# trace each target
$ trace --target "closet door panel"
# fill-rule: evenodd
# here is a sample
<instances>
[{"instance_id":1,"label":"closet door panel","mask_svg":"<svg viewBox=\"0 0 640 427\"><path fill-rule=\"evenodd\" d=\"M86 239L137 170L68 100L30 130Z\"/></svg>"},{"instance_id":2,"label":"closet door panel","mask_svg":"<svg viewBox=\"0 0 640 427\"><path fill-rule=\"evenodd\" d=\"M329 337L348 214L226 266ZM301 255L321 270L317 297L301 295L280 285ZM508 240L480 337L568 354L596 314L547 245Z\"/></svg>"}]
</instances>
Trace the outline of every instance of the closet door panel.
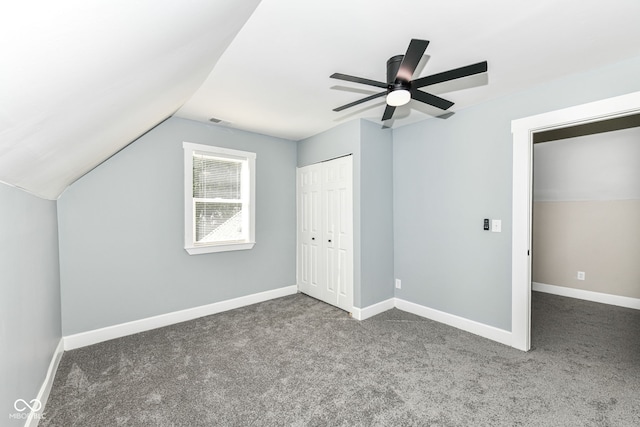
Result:
<instances>
[{"instance_id":1,"label":"closet door panel","mask_svg":"<svg viewBox=\"0 0 640 427\"><path fill-rule=\"evenodd\" d=\"M321 225L321 190L320 169L315 165L298 169L298 233L297 278L299 290L317 298L322 298L322 271L320 267L322 254L321 248L322 242Z\"/></svg>"},{"instance_id":2,"label":"closet door panel","mask_svg":"<svg viewBox=\"0 0 640 427\"><path fill-rule=\"evenodd\" d=\"M337 271L338 266L337 261L337 256L336 252L337 246L335 229L336 231L337 199L336 191L325 182L323 188L324 200L324 210L323 214L324 230L324 239L323 244L325 248L325 261L326 266L325 285L325 301L335 305L337 304L337 288L338 284Z\"/></svg>"},{"instance_id":3,"label":"closet door panel","mask_svg":"<svg viewBox=\"0 0 640 427\"><path fill-rule=\"evenodd\" d=\"M337 273L338 284L337 293L337 306L346 310L351 310L353 307L353 210L352 169L352 157L338 159L337 167L336 192L336 213L335 226L336 231L338 264Z\"/></svg>"}]
</instances>

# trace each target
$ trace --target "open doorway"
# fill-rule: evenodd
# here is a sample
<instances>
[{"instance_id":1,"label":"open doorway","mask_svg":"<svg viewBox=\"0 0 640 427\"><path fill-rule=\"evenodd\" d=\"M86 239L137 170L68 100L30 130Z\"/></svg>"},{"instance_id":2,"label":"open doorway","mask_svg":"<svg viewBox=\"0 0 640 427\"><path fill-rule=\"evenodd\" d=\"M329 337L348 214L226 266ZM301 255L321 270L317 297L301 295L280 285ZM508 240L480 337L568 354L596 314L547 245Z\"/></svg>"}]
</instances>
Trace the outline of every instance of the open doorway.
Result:
<instances>
[{"instance_id":1,"label":"open doorway","mask_svg":"<svg viewBox=\"0 0 640 427\"><path fill-rule=\"evenodd\" d=\"M621 323L612 328L615 319L624 320L633 315L613 306L640 309L640 239L640 114L636 114L567 128L536 133L533 137L532 246L532 291L539 291L532 294L532 347L568 345L570 337L580 337L578 347L588 342L589 348L595 351L602 346L620 348L625 340L614 341L614 332L624 332L630 325ZM577 300L588 301L601 304L586 304ZM562 343L553 342L561 337Z\"/></svg>"},{"instance_id":2,"label":"open doorway","mask_svg":"<svg viewBox=\"0 0 640 427\"><path fill-rule=\"evenodd\" d=\"M565 129L578 125L584 125L640 114L640 91L634 93L517 120L512 121L513 144L513 188L512 211L513 224L512 235L512 346L521 350L528 351L531 346L531 266L532 192L533 139L535 134L555 130Z\"/></svg>"}]
</instances>

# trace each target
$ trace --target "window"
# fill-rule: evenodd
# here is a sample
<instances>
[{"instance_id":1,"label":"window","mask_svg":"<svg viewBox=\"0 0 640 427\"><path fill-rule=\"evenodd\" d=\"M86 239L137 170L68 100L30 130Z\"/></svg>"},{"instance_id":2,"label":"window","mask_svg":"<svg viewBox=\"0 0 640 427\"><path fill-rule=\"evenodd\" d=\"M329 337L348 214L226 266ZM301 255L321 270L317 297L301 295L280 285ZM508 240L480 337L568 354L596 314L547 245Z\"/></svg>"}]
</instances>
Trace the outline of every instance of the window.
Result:
<instances>
[{"instance_id":1,"label":"window","mask_svg":"<svg viewBox=\"0 0 640 427\"><path fill-rule=\"evenodd\" d=\"M254 245L255 211L255 153L234 150L183 142L185 167L185 250L190 254L198 254L214 252L251 249Z\"/></svg>"}]
</instances>

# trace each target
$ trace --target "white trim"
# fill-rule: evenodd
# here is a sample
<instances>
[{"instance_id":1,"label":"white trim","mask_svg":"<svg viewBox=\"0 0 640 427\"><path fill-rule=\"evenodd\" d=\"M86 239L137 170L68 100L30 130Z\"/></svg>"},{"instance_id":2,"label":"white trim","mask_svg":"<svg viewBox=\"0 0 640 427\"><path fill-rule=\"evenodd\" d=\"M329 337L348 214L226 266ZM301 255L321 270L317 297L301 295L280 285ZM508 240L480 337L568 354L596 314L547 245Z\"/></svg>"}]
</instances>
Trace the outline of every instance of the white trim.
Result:
<instances>
[{"instance_id":1,"label":"white trim","mask_svg":"<svg viewBox=\"0 0 640 427\"><path fill-rule=\"evenodd\" d=\"M512 333L508 331L494 327L444 312L397 298L395 300L395 307L401 310L442 323L446 324L465 331L509 346L512 344Z\"/></svg>"},{"instance_id":2,"label":"white trim","mask_svg":"<svg viewBox=\"0 0 640 427\"><path fill-rule=\"evenodd\" d=\"M382 301L372 305L362 308L352 307L352 315L354 319L359 320L364 320L389 310L395 307L395 298L390 298L390 299Z\"/></svg>"},{"instance_id":3,"label":"white trim","mask_svg":"<svg viewBox=\"0 0 640 427\"><path fill-rule=\"evenodd\" d=\"M220 147L203 144L199 144L187 142L183 142L183 148L189 150L193 152L200 152L205 153L211 155L220 154L226 157L232 157L237 159L242 160L246 158L256 158L256 153Z\"/></svg>"},{"instance_id":4,"label":"white trim","mask_svg":"<svg viewBox=\"0 0 640 427\"><path fill-rule=\"evenodd\" d=\"M185 246L185 250L191 255L195 255L199 254L219 252L242 250L250 250L255 246L255 242L242 242L240 243L235 243L213 244L206 245L200 246L195 246L191 247Z\"/></svg>"},{"instance_id":5,"label":"white trim","mask_svg":"<svg viewBox=\"0 0 640 427\"><path fill-rule=\"evenodd\" d=\"M125 336L158 328L218 313L297 293L297 286L293 285L276 289L205 305L146 318L63 337L65 350L70 350Z\"/></svg>"},{"instance_id":6,"label":"white trim","mask_svg":"<svg viewBox=\"0 0 640 427\"><path fill-rule=\"evenodd\" d=\"M512 333L508 331L444 312L398 298L391 298L361 309L354 307L352 313L353 318L357 320L364 320L388 310L395 308L454 327L479 336L510 346L512 345Z\"/></svg>"},{"instance_id":7,"label":"white trim","mask_svg":"<svg viewBox=\"0 0 640 427\"><path fill-rule=\"evenodd\" d=\"M530 306L531 260L530 254L531 248L531 198L533 181L532 176L532 141L529 133L513 132L514 122L512 122L513 140L513 160L512 169L513 173L512 198L512 333L513 342L509 345L527 352L530 348L530 330L531 316L530 309L523 309ZM522 194L530 195L523 198Z\"/></svg>"},{"instance_id":8,"label":"white trim","mask_svg":"<svg viewBox=\"0 0 640 427\"><path fill-rule=\"evenodd\" d=\"M40 419L39 416L43 413L52 387L56 372L64 351L64 342L61 337L54 352L45 378L36 398L41 404L40 410L30 412L24 425L26 427L37 427Z\"/></svg>"},{"instance_id":9,"label":"white trim","mask_svg":"<svg viewBox=\"0 0 640 427\"><path fill-rule=\"evenodd\" d=\"M532 155L532 135L536 132L603 120L611 118L640 113L640 91L628 94L520 119L512 121L513 145L512 240L512 325L513 347L526 351L530 348L531 289L530 262L531 239Z\"/></svg>"},{"instance_id":10,"label":"white trim","mask_svg":"<svg viewBox=\"0 0 640 427\"><path fill-rule=\"evenodd\" d=\"M640 310L640 299L591 291L541 283L536 282L532 282L532 290L551 294L573 298L622 307Z\"/></svg>"}]
</instances>

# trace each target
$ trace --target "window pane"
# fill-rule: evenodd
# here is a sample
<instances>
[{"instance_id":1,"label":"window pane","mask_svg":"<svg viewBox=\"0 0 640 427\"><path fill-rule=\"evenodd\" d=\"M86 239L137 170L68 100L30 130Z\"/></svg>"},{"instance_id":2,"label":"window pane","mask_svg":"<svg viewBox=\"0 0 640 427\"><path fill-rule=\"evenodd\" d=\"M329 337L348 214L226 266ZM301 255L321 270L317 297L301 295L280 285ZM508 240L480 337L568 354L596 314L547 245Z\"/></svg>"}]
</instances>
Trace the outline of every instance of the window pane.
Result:
<instances>
[{"instance_id":1,"label":"window pane","mask_svg":"<svg viewBox=\"0 0 640 427\"><path fill-rule=\"evenodd\" d=\"M195 219L196 243L228 241L236 241L245 239L242 228L243 219L242 216L242 203L236 203L195 202Z\"/></svg>"},{"instance_id":2,"label":"window pane","mask_svg":"<svg viewBox=\"0 0 640 427\"><path fill-rule=\"evenodd\" d=\"M202 155L193 155L193 198L214 198L237 200L241 199L241 190L242 162L223 160Z\"/></svg>"}]
</instances>

